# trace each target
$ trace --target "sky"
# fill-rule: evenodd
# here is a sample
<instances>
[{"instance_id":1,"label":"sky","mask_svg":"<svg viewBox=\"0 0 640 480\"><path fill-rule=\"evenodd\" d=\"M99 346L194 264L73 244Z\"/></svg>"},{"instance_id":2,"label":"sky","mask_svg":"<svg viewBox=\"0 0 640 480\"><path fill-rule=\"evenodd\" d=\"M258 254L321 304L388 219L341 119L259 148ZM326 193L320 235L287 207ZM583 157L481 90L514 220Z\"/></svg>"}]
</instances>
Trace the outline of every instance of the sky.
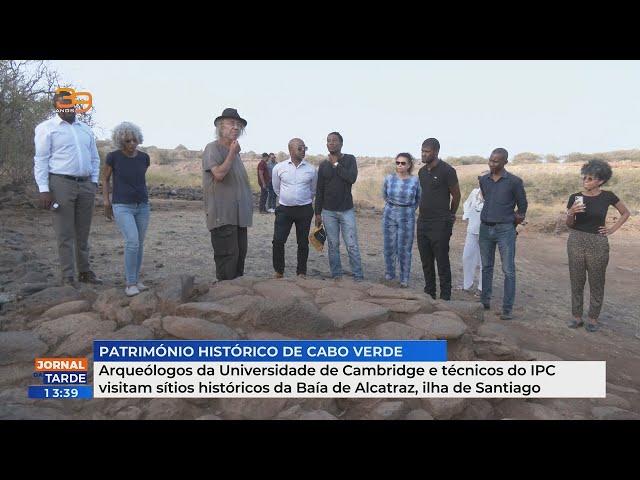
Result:
<instances>
[{"instance_id":1,"label":"sky","mask_svg":"<svg viewBox=\"0 0 640 480\"><path fill-rule=\"evenodd\" d=\"M344 137L343 153L374 157L393 157L403 151L419 156L421 143L430 136L440 140L440 158L478 155L487 158L495 147L507 148L511 156L526 152L563 156L574 152L595 153L640 148L640 60L209 60L53 60L49 62L69 87L92 93L96 137L108 140L112 128L124 120L138 124L144 135L143 147L176 148L180 143L191 150L201 150L215 139L213 121L227 107L235 108L248 123L245 133L239 140L242 152L287 152L288 141L296 136L304 141L312 155L326 155L326 134L337 130Z\"/></svg>"}]
</instances>

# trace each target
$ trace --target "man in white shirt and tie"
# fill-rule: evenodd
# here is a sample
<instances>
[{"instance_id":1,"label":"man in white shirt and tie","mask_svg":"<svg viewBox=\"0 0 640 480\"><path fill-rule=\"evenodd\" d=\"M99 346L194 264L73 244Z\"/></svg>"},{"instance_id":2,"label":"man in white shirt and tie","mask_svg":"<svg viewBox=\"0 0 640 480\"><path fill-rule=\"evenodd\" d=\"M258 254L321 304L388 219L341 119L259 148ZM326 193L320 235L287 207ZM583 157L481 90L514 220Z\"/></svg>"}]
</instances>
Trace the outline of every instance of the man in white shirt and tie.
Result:
<instances>
[{"instance_id":1,"label":"man in white shirt and tie","mask_svg":"<svg viewBox=\"0 0 640 480\"><path fill-rule=\"evenodd\" d=\"M92 219L99 174L100 161L94 135L90 127L76 118L74 103L71 99L73 92L60 90L53 96L53 107L56 115L36 126L34 140L35 145L34 168L34 176L39 189L40 205L42 209L51 209L53 225L56 235L63 286L68 285L76 287L74 272L78 271L78 281L93 284L103 283L91 269L88 240ZM69 108L59 108L67 103Z\"/></svg>"},{"instance_id":2,"label":"man in white shirt and tie","mask_svg":"<svg viewBox=\"0 0 640 480\"><path fill-rule=\"evenodd\" d=\"M279 199L279 204L275 211L274 233L273 240L273 263L274 271L273 278L283 278L285 268L285 252L284 247L293 224L296 226L297 250L297 263L296 274L303 279L306 275L309 250L309 232L314 213L312 203L315 195L318 175L316 168L304 159L307 148L302 140L298 138L292 138L288 144L290 158L274 166L272 176L272 184L275 192Z\"/></svg>"}]
</instances>

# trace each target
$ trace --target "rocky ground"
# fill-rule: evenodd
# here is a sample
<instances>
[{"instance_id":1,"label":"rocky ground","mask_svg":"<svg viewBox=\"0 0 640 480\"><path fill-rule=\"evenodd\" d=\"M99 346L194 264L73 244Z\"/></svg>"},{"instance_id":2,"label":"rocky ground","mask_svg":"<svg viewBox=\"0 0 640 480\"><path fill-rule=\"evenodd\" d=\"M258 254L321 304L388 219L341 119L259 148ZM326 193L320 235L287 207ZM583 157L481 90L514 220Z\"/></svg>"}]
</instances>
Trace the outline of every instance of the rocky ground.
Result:
<instances>
[{"instance_id":1,"label":"rocky ground","mask_svg":"<svg viewBox=\"0 0 640 480\"><path fill-rule=\"evenodd\" d=\"M347 279L339 285L328 279L327 252L310 251L307 280L295 279L295 233L288 238L285 279L271 280L271 241L274 215L254 213L254 225L249 232L249 254L244 278L215 284L213 255L200 200L177 200L170 191L165 198L154 194L142 275L151 290L131 299L123 295L123 244L115 223L106 221L97 205L90 239L94 269L106 282L102 287L59 288L56 250L50 215L35 208L33 193L7 189L0 191L0 418L9 419L197 419L432 419L640 419L640 340L635 335L640 309L637 297L640 273L637 230L627 228L610 237L611 253L600 332L567 329L564 322L570 317L566 232L552 221L524 226L518 237L516 302L513 322L500 321L494 311L481 311L472 295L454 289L452 302L434 301L422 293L423 279L415 245L409 290L382 284L383 265L380 211L362 208L358 209L358 226L366 282L357 285ZM93 338L136 339L222 338L234 339L285 338L448 338L450 360L601 360L607 362L607 398L597 399L150 399L89 400L80 402L28 400L25 387L32 383L34 356L91 356ZM462 281L461 259L466 225L458 220L450 245L454 286ZM502 279L498 260L492 305L501 304ZM343 254L343 266L348 271L348 259Z\"/></svg>"}]
</instances>

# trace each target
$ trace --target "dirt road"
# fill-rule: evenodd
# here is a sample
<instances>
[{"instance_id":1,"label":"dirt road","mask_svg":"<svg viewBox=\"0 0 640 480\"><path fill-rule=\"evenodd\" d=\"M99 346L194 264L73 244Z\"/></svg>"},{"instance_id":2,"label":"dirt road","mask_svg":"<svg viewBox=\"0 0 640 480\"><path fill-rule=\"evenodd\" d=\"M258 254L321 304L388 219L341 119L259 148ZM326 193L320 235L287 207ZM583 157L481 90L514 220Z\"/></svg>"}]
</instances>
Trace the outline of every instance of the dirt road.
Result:
<instances>
[{"instance_id":1,"label":"dirt road","mask_svg":"<svg viewBox=\"0 0 640 480\"><path fill-rule=\"evenodd\" d=\"M524 226L518 237L516 258L517 288L513 322L503 322L505 335L512 336L522 348L551 353L566 360L606 360L609 381L640 390L640 339L635 336L636 323L640 320L640 248L640 236L636 231L622 230L610 237L611 251L604 303L600 319L604 327L597 333L568 329L564 324L570 317L570 295L566 248L567 232L557 235L542 232L534 225ZM142 276L144 282L152 285L160 279L178 273L194 274L198 283L211 282L215 277L213 255L209 233L205 228L203 202L152 199L151 221L146 240ZM49 213L27 207L0 209L0 228L28 239L29 249L36 255L53 282L58 274L54 236ZM97 205L90 238L94 268L107 285L123 285L123 242L115 223L106 220ZM360 210L357 217L364 273L367 280L378 281L383 277L384 267L382 252L381 213L375 210ZM253 226L249 232L249 252L245 271L246 275L267 276L272 275L271 248L274 215L258 214L256 209ZM459 219L454 228L450 253L454 287L462 282L462 255L467 225ZM326 252L319 253L311 249L308 266L309 277L328 275L328 261ZM415 243L410 287L421 291L424 285L417 247ZM286 275L295 275L295 232L290 235L286 248ZM503 281L498 255L495 272L493 307L501 306ZM470 299L468 293L454 289L453 299ZM343 268L348 269L348 258L343 254Z\"/></svg>"}]
</instances>

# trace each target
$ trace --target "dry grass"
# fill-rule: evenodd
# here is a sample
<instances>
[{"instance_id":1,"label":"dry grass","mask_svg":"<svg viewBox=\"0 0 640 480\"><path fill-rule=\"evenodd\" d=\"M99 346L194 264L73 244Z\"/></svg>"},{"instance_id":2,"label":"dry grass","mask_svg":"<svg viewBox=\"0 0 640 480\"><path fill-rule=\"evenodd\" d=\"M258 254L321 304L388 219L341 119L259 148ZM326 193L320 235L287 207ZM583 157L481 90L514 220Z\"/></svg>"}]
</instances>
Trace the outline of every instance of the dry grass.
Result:
<instances>
[{"instance_id":1,"label":"dry grass","mask_svg":"<svg viewBox=\"0 0 640 480\"><path fill-rule=\"evenodd\" d=\"M541 164L507 165L507 169L523 179L529 203L528 217L532 220L543 217L557 216L558 212L565 210L568 199L571 194L580 190L582 185L580 174L581 162L570 164ZM611 163L614 173L613 178L604 188L615 192L631 211L633 216L640 213L640 164L629 162ZM353 189L355 201L382 208L384 203L381 197L381 188L384 177L393 171L390 158L388 163L378 161L360 166L358 179ZM461 204L466 199L471 190L477 186L477 176L489 167L483 163L473 165L460 165L456 167L462 195ZM417 174L417 169L412 173Z\"/></svg>"},{"instance_id":2,"label":"dry grass","mask_svg":"<svg viewBox=\"0 0 640 480\"><path fill-rule=\"evenodd\" d=\"M570 194L581 189L580 169L582 162L570 163L524 164L507 164L508 170L521 177L524 181L529 203L528 216L529 221L538 221L554 219L560 212L564 211ZM384 206L381 194L381 189L385 176L394 171L393 158L359 159L359 177L353 188L354 201L361 205L380 208ZM633 215L640 215L640 163L627 161L610 163L614 171L613 179L604 188L615 192L627 206ZM180 164L152 165L147 174L148 183L153 185L162 184L172 186L197 188L201 187L201 164L197 162L180 162ZM488 168L486 164L456 165L462 196L461 204L477 184L477 175ZM245 161L245 163L252 189L258 192L257 173L258 159ZM413 172L415 176L421 164L417 163Z\"/></svg>"}]
</instances>

